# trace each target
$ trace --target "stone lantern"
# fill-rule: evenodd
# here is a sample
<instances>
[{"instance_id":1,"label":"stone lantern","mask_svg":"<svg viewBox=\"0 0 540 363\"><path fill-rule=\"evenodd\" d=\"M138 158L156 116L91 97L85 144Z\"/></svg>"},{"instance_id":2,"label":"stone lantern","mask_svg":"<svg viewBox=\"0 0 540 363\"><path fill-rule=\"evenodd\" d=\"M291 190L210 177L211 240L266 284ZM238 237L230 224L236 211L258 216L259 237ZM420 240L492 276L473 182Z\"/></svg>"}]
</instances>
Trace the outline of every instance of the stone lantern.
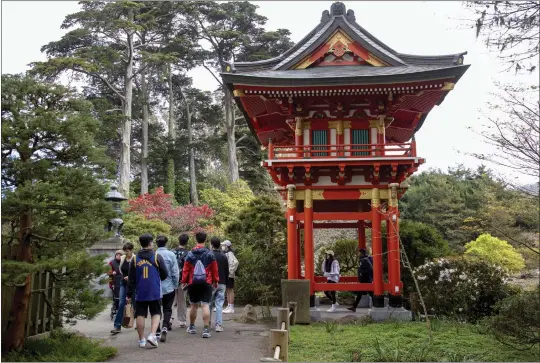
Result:
<instances>
[{"instance_id":1,"label":"stone lantern","mask_svg":"<svg viewBox=\"0 0 540 363\"><path fill-rule=\"evenodd\" d=\"M123 214L120 203L129 199L125 197L117 190L117 186L112 185L109 192L105 195L105 200L113 203L113 209L116 213L118 217L111 219L108 223L108 231L113 231L116 237L121 237L121 232L123 225L123 220L119 217Z\"/></svg>"}]
</instances>

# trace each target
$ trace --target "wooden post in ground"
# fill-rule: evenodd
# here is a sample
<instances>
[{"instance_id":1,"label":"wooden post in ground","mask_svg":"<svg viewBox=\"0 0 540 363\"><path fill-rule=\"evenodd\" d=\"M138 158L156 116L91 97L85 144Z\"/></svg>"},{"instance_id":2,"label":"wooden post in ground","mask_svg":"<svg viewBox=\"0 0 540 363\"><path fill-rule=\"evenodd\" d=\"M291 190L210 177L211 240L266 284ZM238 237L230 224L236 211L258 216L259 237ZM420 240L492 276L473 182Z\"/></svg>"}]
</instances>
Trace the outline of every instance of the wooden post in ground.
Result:
<instances>
[{"instance_id":1,"label":"wooden post in ground","mask_svg":"<svg viewBox=\"0 0 540 363\"><path fill-rule=\"evenodd\" d=\"M290 315L289 322L290 325L294 325L296 324L297 306L297 302L289 302L288 305L289 310L292 314Z\"/></svg>"},{"instance_id":2,"label":"wooden post in ground","mask_svg":"<svg viewBox=\"0 0 540 363\"><path fill-rule=\"evenodd\" d=\"M288 331L286 330L270 329L270 343L271 355L274 359L278 359L283 362L288 362ZM277 347L279 347L279 352L278 357L274 356Z\"/></svg>"}]
</instances>

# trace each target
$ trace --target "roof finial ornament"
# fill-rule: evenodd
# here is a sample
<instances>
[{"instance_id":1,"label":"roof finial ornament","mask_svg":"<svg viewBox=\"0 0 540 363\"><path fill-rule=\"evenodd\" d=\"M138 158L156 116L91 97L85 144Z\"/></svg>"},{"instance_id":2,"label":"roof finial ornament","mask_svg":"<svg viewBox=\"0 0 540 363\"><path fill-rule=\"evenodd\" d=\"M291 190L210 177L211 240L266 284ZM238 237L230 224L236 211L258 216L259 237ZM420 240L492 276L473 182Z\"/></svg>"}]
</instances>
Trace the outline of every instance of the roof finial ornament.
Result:
<instances>
[{"instance_id":1,"label":"roof finial ornament","mask_svg":"<svg viewBox=\"0 0 540 363\"><path fill-rule=\"evenodd\" d=\"M330 14L328 10L324 10L322 13L321 19L321 23L323 23L323 24L328 22L332 19L331 18Z\"/></svg>"},{"instance_id":2,"label":"roof finial ornament","mask_svg":"<svg viewBox=\"0 0 540 363\"><path fill-rule=\"evenodd\" d=\"M353 22L356 21L356 18L353 10L352 9L348 9L350 10L347 10L346 16L346 20L349 21Z\"/></svg>"},{"instance_id":3,"label":"roof finial ornament","mask_svg":"<svg viewBox=\"0 0 540 363\"><path fill-rule=\"evenodd\" d=\"M330 12L332 16L342 16L346 14L346 9L345 5L341 2L336 2L331 5L331 7Z\"/></svg>"}]
</instances>

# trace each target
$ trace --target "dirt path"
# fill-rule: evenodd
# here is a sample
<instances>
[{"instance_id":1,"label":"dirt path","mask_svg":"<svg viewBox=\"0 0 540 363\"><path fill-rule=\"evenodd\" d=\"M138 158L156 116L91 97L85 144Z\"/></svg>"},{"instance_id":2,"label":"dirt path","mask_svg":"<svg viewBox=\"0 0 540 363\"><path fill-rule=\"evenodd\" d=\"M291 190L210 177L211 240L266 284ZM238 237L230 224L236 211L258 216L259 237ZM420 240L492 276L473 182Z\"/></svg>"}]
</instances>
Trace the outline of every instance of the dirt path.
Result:
<instances>
[{"instance_id":1,"label":"dirt path","mask_svg":"<svg viewBox=\"0 0 540 363\"><path fill-rule=\"evenodd\" d=\"M173 320L173 330L167 334L167 342L159 344L157 349L148 348L144 349L138 347L138 336L135 329L123 329L123 332L115 336L110 336L110 331L113 327L108 310L91 321L82 321L70 329L77 331L89 337L104 340L104 344L115 346L118 350L118 354L110 361L117 362L216 362L224 363L229 362L259 362L260 358L265 356L268 345L268 337L270 326L263 324L243 324L232 321L239 317L243 308L237 307L234 315L224 314L224 332L218 333L212 331L211 339L203 339L200 334L203 325L199 309L199 316L196 322L197 335L189 335L184 328L179 328L177 319ZM149 331L150 319L146 320L146 336Z\"/></svg>"}]
</instances>

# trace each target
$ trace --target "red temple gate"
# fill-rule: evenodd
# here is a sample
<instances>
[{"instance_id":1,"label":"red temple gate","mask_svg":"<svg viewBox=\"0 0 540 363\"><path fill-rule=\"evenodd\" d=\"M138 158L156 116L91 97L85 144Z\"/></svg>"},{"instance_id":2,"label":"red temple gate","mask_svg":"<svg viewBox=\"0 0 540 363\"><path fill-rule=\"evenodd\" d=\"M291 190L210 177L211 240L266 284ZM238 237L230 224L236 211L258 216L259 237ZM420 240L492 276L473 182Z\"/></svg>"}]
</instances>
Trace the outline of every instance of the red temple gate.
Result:
<instances>
[{"instance_id":1,"label":"red temple gate","mask_svg":"<svg viewBox=\"0 0 540 363\"><path fill-rule=\"evenodd\" d=\"M276 58L254 62L231 63L222 77L262 146L268 150L268 159L262 163L271 176L287 205L288 278L309 280L311 297L317 291L374 291L373 307L384 307L384 293L389 293L389 306L402 307L402 287L400 270L399 215L398 201L407 188L406 180L425 160L417 155L414 133L419 130L431 109L440 104L469 66L463 64L463 53L439 56L421 56L398 53L380 41L356 23L354 12L338 2L333 4L330 11L323 12L320 24L296 45ZM314 228L353 228L358 230L358 247L366 247L365 230L371 227L374 283L358 283L356 277L342 277L338 284L327 284L324 277L315 276L313 232ZM386 223L388 263L387 281L384 280L381 223ZM302 254L305 274L301 275ZM301 229L304 236L302 252ZM322 221L340 221L327 224Z\"/></svg>"}]
</instances>

